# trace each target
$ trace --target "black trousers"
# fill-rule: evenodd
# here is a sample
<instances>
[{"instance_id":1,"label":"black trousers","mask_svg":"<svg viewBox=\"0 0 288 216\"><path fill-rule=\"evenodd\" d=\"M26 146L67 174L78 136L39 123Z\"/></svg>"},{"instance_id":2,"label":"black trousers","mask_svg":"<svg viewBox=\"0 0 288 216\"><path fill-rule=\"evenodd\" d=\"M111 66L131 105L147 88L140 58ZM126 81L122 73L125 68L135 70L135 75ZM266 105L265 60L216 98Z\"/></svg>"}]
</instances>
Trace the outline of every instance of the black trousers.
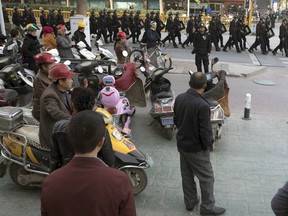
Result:
<instances>
[{"instance_id":1,"label":"black trousers","mask_svg":"<svg viewBox=\"0 0 288 216\"><path fill-rule=\"evenodd\" d=\"M202 72L202 63L203 61L204 71L206 73L210 72L209 71L209 67L208 69L209 63L209 59L208 54L200 54L196 53L195 56L195 63L197 68L197 72Z\"/></svg>"},{"instance_id":2,"label":"black trousers","mask_svg":"<svg viewBox=\"0 0 288 216\"><path fill-rule=\"evenodd\" d=\"M184 202L187 208L191 208L195 205L197 198L197 189L196 184L194 179L196 175L199 181L201 192L201 206L205 209L212 209L215 204L215 200L213 192L214 192L214 174L210 160L210 151L203 151L196 153L190 153L179 150L180 156L180 165L182 180L182 187L184 195Z\"/></svg>"},{"instance_id":3,"label":"black trousers","mask_svg":"<svg viewBox=\"0 0 288 216\"><path fill-rule=\"evenodd\" d=\"M288 214L288 180L283 187L279 189L277 193L274 196L271 201L271 206L273 211L276 216L287 216Z\"/></svg>"},{"instance_id":4,"label":"black trousers","mask_svg":"<svg viewBox=\"0 0 288 216\"><path fill-rule=\"evenodd\" d=\"M176 46L175 40L175 36L173 32L169 32L169 33L162 41L162 43L164 43L168 40L172 40L174 46Z\"/></svg>"}]
</instances>

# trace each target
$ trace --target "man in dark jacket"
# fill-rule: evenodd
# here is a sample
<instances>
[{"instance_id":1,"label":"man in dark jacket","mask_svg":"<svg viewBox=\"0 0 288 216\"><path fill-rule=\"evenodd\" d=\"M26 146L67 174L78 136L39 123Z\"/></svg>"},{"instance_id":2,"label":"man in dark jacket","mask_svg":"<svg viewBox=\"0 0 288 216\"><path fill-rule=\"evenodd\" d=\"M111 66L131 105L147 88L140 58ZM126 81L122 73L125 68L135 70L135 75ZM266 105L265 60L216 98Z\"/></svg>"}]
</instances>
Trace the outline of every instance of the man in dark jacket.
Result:
<instances>
[{"instance_id":1,"label":"man in dark jacket","mask_svg":"<svg viewBox=\"0 0 288 216\"><path fill-rule=\"evenodd\" d=\"M197 71L200 72L202 72L202 62L203 62L205 74L209 72L208 64L209 66L209 58L208 54L211 52L212 45L211 47L211 38L209 33L205 32L205 25L202 21L202 23L199 23L198 30L198 31L195 35L193 45L194 45L194 49L191 54L195 54L195 63L197 67Z\"/></svg>"},{"instance_id":2,"label":"man in dark jacket","mask_svg":"<svg viewBox=\"0 0 288 216\"><path fill-rule=\"evenodd\" d=\"M14 11L12 17L12 22L14 26L14 28L18 30L20 33L22 38L23 34L23 31L21 27L22 23L23 25L22 20L22 18L17 6L14 6L13 10L14 8Z\"/></svg>"},{"instance_id":3,"label":"man in dark jacket","mask_svg":"<svg viewBox=\"0 0 288 216\"><path fill-rule=\"evenodd\" d=\"M149 55L150 60L152 65L157 68L158 66L159 68L157 61L157 57L158 57L155 51L155 50L157 47L157 46L161 41L161 39L159 35L156 30L157 29L157 25L155 21L151 21L151 25L150 29L147 32L147 51Z\"/></svg>"},{"instance_id":4,"label":"man in dark jacket","mask_svg":"<svg viewBox=\"0 0 288 216\"><path fill-rule=\"evenodd\" d=\"M187 211L192 211L199 201L197 194L197 188L194 180L194 176L198 177L201 190L201 196L200 215L219 215L225 212L225 208L217 207L215 206L214 189L214 175L210 159L209 147L212 145L212 132L210 120L210 106L209 104L202 95L207 85L206 75L200 72L196 72L191 75L189 84L190 88L184 93L177 96L174 106L174 121L178 131L176 136L177 142L177 147L180 154L180 165L182 180L182 186L184 194L184 201Z\"/></svg>"},{"instance_id":5,"label":"man in dark jacket","mask_svg":"<svg viewBox=\"0 0 288 216\"><path fill-rule=\"evenodd\" d=\"M53 215L70 216L82 215L121 216L136 216L136 210L131 185L128 176L123 172L119 170L107 167L97 156L104 143L105 127L105 123L101 115L95 112L86 110L79 113L72 118L68 126L68 138L76 154L74 158L64 167L53 172L47 176L42 186L41 203L41 216Z\"/></svg>"},{"instance_id":6,"label":"man in dark jacket","mask_svg":"<svg viewBox=\"0 0 288 216\"><path fill-rule=\"evenodd\" d=\"M65 25L64 17L63 17L61 8L58 8L57 11L57 13L55 17L56 17L56 26L61 25L59 24L64 25Z\"/></svg>"},{"instance_id":7,"label":"man in dark jacket","mask_svg":"<svg viewBox=\"0 0 288 216\"><path fill-rule=\"evenodd\" d=\"M28 24L26 27L27 34L26 35L23 42L22 49L23 59L23 63L27 63L28 64L28 68L34 71L36 75L37 71L38 73L39 68L37 64L35 62L34 56L39 53L40 53L40 44L37 38L37 33L38 27L34 24Z\"/></svg>"},{"instance_id":8,"label":"man in dark jacket","mask_svg":"<svg viewBox=\"0 0 288 216\"><path fill-rule=\"evenodd\" d=\"M71 119L64 119L66 120L61 120L54 125L52 133L53 145L51 150L50 171L51 172L65 165L72 159L75 154L71 144L69 143L67 135L68 129L68 125ZM96 96L93 90L89 88L81 87L77 87L73 89L71 98L73 107L74 114L78 113L85 110L93 110L95 104ZM114 153L112 147L111 141L108 133L106 132L104 144L98 155L108 166L113 167L115 159Z\"/></svg>"}]
</instances>

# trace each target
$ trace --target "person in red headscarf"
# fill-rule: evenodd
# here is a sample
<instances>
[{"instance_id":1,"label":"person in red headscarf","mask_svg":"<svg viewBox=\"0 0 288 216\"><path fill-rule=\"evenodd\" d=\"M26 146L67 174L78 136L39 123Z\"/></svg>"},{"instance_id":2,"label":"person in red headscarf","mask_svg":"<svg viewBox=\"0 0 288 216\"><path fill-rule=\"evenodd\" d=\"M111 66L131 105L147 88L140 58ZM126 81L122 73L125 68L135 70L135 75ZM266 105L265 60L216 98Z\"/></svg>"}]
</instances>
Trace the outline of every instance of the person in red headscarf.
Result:
<instances>
[{"instance_id":1,"label":"person in red headscarf","mask_svg":"<svg viewBox=\"0 0 288 216\"><path fill-rule=\"evenodd\" d=\"M57 47L56 39L55 37L53 28L49 26L45 26L44 28L43 26L43 33L42 40L43 46L45 50L49 50L53 49Z\"/></svg>"}]
</instances>

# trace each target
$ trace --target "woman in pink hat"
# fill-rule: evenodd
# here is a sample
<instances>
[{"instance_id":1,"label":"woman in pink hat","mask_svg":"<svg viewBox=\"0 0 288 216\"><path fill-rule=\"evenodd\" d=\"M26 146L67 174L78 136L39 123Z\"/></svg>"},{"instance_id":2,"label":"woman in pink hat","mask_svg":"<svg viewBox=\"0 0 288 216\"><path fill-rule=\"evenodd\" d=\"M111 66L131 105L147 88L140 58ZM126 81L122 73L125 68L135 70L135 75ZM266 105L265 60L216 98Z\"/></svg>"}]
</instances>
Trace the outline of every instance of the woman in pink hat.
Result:
<instances>
[{"instance_id":1,"label":"woman in pink hat","mask_svg":"<svg viewBox=\"0 0 288 216\"><path fill-rule=\"evenodd\" d=\"M43 33L42 40L43 46L45 50L49 50L53 49L57 47L56 39L54 33L53 28L50 27L50 26L47 26L43 27Z\"/></svg>"}]
</instances>

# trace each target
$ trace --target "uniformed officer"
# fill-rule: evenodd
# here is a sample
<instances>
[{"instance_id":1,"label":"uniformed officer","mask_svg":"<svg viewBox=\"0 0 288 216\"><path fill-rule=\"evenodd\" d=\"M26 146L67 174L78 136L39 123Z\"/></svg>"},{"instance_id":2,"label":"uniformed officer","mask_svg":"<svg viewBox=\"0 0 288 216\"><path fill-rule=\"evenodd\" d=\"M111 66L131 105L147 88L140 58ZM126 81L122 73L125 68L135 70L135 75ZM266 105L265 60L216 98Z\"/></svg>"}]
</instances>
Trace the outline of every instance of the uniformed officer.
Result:
<instances>
[{"instance_id":1,"label":"uniformed officer","mask_svg":"<svg viewBox=\"0 0 288 216\"><path fill-rule=\"evenodd\" d=\"M267 34L266 29L265 21L263 16L261 16L259 21L256 26L256 37L255 41L252 45L248 50L251 53L253 53L254 49L256 49L257 46L260 45L262 54L267 55L265 54L269 54L268 53L266 49L266 45L264 35Z\"/></svg>"},{"instance_id":2,"label":"uniformed officer","mask_svg":"<svg viewBox=\"0 0 288 216\"><path fill-rule=\"evenodd\" d=\"M41 14L39 18L40 18L40 22L42 29L40 34L40 38L42 38L43 33L43 29L46 25L47 27L47 17L44 9L43 8L40 12Z\"/></svg>"},{"instance_id":3,"label":"uniformed officer","mask_svg":"<svg viewBox=\"0 0 288 216\"><path fill-rule=\"evenodd\" d=\"M127 15L127 11L125 10L124 9L123 14L120 18L121 24L121 30L127 34L125 35L129 35L130 34L129 29L129 20Z\"/></svg>"},{"instance_id":4,"label":"uniformed officer","mask_svg":"<svg viewBox=\"0 0 288 216\"><path fill-rule=\"evenodd\" d=\"M51 9L50 7L48 16L47 21L48 25L52 28L53 28L54 31L54 35L57 35L57 27L56 18L55 11L52 7Z\"/></svg>"},{"instance_id":5,"label":"uniformed officer","mask_svg":"<svg viewBox=\"0 0 288 216\"><path fill-rule=\"evenodd\" d=\"M144 24L144 28L146 32L149 28L150 30L150 24L152 20L150 20L150 15L147 11L146 16L145 23Z\"/></svg>"},{"instance_id":6,"label":"uniformed officer","mask_svg":"<svg viewBox=\"0 0 288 216\"><path fill-rule=\"evenodd\" d=\"M106 23L108 32L108 36L106 37L110 38L108 40L109 42L113 42L113 33L114 29L112 23L113 23L112 19L111 12L109 9L107 12L106 19Z\"/></svg>"},{"instance_id":7,"label":"uniformed officer","mask_svg":"<svg viewBox=\"0 0 288 216\"><path fill-rule=\"evenodd\" d=\"M177 36L179 44L182 44L181 39L181 30L185 29L184 24L179 18L179 12L176 12L174 19L174 35L175 39Z\"/></svg>"},{"instance_id":8,"label":"uniformed officer","mask_svg":"<svg viewBox=\"0 0 288 216\"><path fill-rule=\"evenodd\" d=\"M6 34L10 34L9 33L11 29L11 25L8 14L6 10L6 6L2 6L3 16L5 24L5 28Z\"/></svg>"},{"instance_id":9,"label":"uniformed officer","mask_svg":"<svg viewBox=\"0 0 288 216\"><path fill-rule=\"evenodd\" d=\"M138 43L139 41L139 37L141 34L141 30L144 26L144 22L143 21L140 17L140 12L141 11L137 10L135 15L134 17L134 21L136 29L135 36Z\"/></svg>"},{"instance_id":10,"label":"uniformed officer","mask_svg":"<svg viewBox=\"0 0 288 216\"><path fill-rule=\"evenodd\" d=\"M60 8L57 9L56 22L56 26L61 25L59 24L64 25L65 25L65 23L62 13L62 9Z\"/></svg>"},{"instance_id":11,"label":"uniformed officer","mask_svg":"<svg viewBox=\"0 0 288 216\"><path fill-rule=\"evenodd\" d=\"M156 31L159 35L159 36L161 40L161 32L165 27L165 25L160 18L159 11L156 11L154 18L154 20L156 23L157 24Z\"/></svg>"},{"instance_id":12,"label":"uniformed officer","mask_svg":"<svg viewBox=\"0 0 288 216\"><path fill-rule=\"evenodd\" d=\"M193 37L196 30L195 22L193 14L190 14L189 17L189 19L187 23L186 32L188 36L186 40L183 42L182 47L183 48L185 48L185 45L189 46L188 45L188 44L193 42Z\"/></svg>"},{"instance_id":13,"label":"uniformed officer","mask_svg":"<svg viewBox=\"0 0 288 216\"><path fill-rule=\"evenodd\" d=\"M21 37L23 37L23 31L21 27L22 23L23 24L21 15L19 11L18 12L18 8L19 7L15 6L13 7L14 11L12 15L12 22L14 26L13 27L20 32Z\"/></svg>"},{"instance_id":14,"label":"uniformed officer","mask_svg":"<svg viewBox=\"0 0 288 216\"><path fill-rule=\"evenodd\" d=\"M98 31L99 35L102 35L104 39L105 43L109 43L107 33L107 25L106 20L107 22L106 13L105 15L104 11L100 10L99 12L98 23L99 29ZM98 35L99 39L101 36L99 37Z\"/></svg>"},{"instance_id":15,"label":"uniformed officer","mask_svg":"<svg viewBox=\"0 0 288 216\"><path fill-rule=\"evenodd\" d=\"M227 52L227 47L229 46L230 48L232 44L232 42L235 46L238 54L239 53L241 52L239 48L239 43L237 34L239 31L239 25L238 27L237 22L238 16L236 15L232 18L234 19L230 22L229 33L229 38L225 45L223 49L224 52Z\"/></svg>"},{"instance_id":16,"label":"uniformed officer","mask_svg":"<svg viewBox=\"0 0 288 216\"><path fill-rule=\"evenodd\" d=\"M280 41L278 46L272 51L272 54L275 55L277 54L277 50L280 49L282 53L283 49L284 49L286 56L287 57L288 57L287 48L288 31L287 26L287 20L288 19L284 18L282 19L282 23L279 28L279 37Z\"/></svg>"},{"instance_id":17,"label":"uniformed officer","mask_svg":"<svg viewBox=\"0 0 288 216\"><path fill-rule=\"evenodd\" d=\"M119 31L119 27L121 27L121 25L117 14L117 10L114 10L113 13L112 18L113 34L113 39L115 42L117 38L117 34Z\"/></svg>"},{"instance_id":18,"label":"uniformed officer","mask_svg":"<svg viewBox=\"0 0 288 216\"><path fill-rule=\"evenodd\" d=\"M26 18L26 22L27 24L31 23L36 24L36 19L33 12L33 8L31 7L29 7L27 13Z\"/></svg>"},{"instance_id":19,"label":"uniformed officer","mask_svg":"<svg viewBox=\"0 0 288 216\"><path fill-rule=\"evenodd\" d=\"M96 34L97 36L98 26L97 19L95 15L95 10L92 10L90 13L89 21L90 25L90 30L91 34Z\"/></svg>"},{"instance_id":20,"label":"uniformed officer","mask_svg":"<svg viewBox=\"0 0 288 216\"><path fill-rule=\"evenodd\" d=\"M168 35L162 40L163 46L165 46L165 42L168 40L172 40L174 48L178 48L177 44L175 42L175 37L174 33L175 29L174 24L174 20L172 16L172 12L170 12L169 11L167 20L166 25L166 31L168 31Z\"/></svg>"},{"instance_id":21,"label":"uniformed officer","mask_svg":"<svg viewBox=\"0 0 288 216\"><path fill-rule=\"evenodd\" d=\"M131 33L127 39L132 38L132 43L135 44L136 44L136 26L134 22L134 18L133 16L134 12L132 11L130 11L128 19L129 21L129 28Z\"/></svg>"},{"instance_id":22,"label":"uniformed officer","mask_svg":"<svg viewBox=\"0 0 288 216\"><path fill-rule=\"evenodd\" d=\"M216 14L212 14L212 18L209 24L209 32L211 36L211 39L215 47L216 51L220 51L220 49L218 45L219 41L219 35L217 31L217 27Z\"/></svg>"},{"instance_id":23,"label":"uniformed officer","mask_svg":"<svg viewBox=\"0 0 288 216\"><path fill-rule=\"evenodd\" d=\"M209 63L209 53L211 53L212 46L211 43L211 39L210 34L205 31L205 24L202 22L198 24L198 30L195 34L193 43L194 47L192 54L195 54L195 62L197 69L198 72L202 72L202 63L203 61L204 71L206 73L210 72L209 71L209 67L208 69Z\"/></svg>"}]
</instances>

